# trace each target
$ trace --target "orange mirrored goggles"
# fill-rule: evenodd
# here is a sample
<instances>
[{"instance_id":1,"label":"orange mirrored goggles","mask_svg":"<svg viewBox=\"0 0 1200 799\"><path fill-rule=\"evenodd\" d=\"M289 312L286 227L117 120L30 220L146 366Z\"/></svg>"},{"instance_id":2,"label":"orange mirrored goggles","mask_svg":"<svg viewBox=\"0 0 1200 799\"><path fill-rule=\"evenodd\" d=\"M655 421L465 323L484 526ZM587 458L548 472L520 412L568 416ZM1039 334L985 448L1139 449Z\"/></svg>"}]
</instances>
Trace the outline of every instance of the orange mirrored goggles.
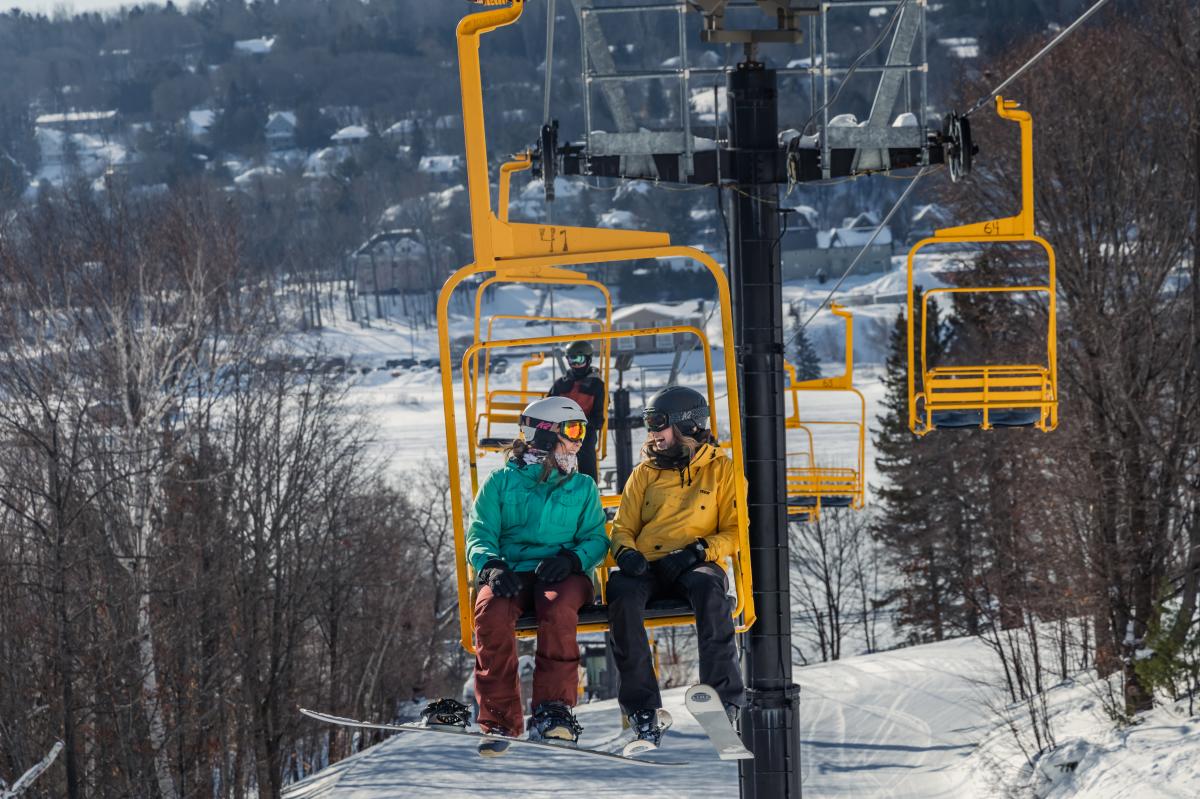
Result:
<instances>
[{"instance_id":1,"label":"orange mirrored goggles","mask_svg":"<svg viewBox=\"0 0 1200 799\"><path fill-rule=\"evenodd\" d=\"M580 441L584 438L586 431L586 422L582 421L569 421L561 424L559 434L568 439L574 442Z\"/></svg>"}]
</instances>

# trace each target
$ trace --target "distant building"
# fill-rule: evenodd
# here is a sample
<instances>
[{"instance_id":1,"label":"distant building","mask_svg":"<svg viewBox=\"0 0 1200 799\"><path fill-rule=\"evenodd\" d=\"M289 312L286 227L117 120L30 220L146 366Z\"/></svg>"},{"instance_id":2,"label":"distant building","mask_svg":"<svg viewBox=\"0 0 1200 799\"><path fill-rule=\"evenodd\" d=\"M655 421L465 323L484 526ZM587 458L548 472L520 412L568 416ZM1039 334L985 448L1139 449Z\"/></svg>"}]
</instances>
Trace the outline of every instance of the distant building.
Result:
<instances>
[{"instance_id":1,"label":"distant building","mask_svg":"<svg viewBox=\"0 0 1200 799\"><path fill-rule=\"evenodd\" d=\"M456 154L452 155L433 155L421 157L418 167L419 172L445 177L452 177L462 172L465 168L465 162L462 155Z\"/></svg>"},{"instance_id":2,"label":"distant building","mask_svg":"<svg viewBox=\"0 0 1200 799\"><path fill-rule=\"evenodd\" d=\"M270 114L264 129L265 139L270 149L275 150L292 149L295 145L297 122L295 114L290 111L278 111Z\"/></svg>"},{"instance_id":3,"label":"distant building","mask_svg":"<svg viewBox=\"0 0 1200 799\"><path fill-rule=\"evenodd\" d=\"M188 135L194 139L200 139L206 136L215 120L216 114L213 110L204 108L190 110L185 121Z\"/></svg>"},{"instance_id":4,"label":"distant building","mask_svg":"<svg viewBox=\"0 0 1200 799\"><path fill-rule=\"evenodd\" d=\"M247 55L263 56L271 52L277 37L272 36L268 37L264 37L234 41L234 49L236 53Z\"/></svg>"},{"instance_id":5,"label":"distant building","mask_svg":"<svg viewBox=\"0 0 1200 799\"><path fill-rule=\"evenodd\" d=\"M356 145L369 138L369 131L364 127L360 125L350 125L340 129L331 136L331 142L337 145Z\"/></svg>"},{"instance_id":6,"label":"distant building","mask_svg":"<svg viewBox=\"0 0 1200 799\"><path fill-rule=\"evenodd\" d=\"M64 113L41 114L35 119L36 127L46 128L66 133L87 133L105 135L115 132L119 125L118 112L114 110L74 110Z\"/></svg>"},{"instance_id":7,"label":"distant building","mask_svg":"<svg viewBox=\"0 0 1200 799\"><path fill-rule=\"evenodd\" d=\"M680 304L646 303L623 307L613 312L613 330L650 329L677 326L691 326L704 330L705 311L702 302L690 301ZM693 334L681 332L669 333L616 339L613 346L613 353L669 353L681 349L690 349L699 342Z\"/></svg>"},{"instance_id":8,"label":"distant building","mask_svg":"<svg viewBox=\"0 0 1200 799\"><path fill-rule=\"evenodd\" d=\"M432 253L425 243L421 234L411 229L396 229L375 234L351 255L356 290L359 295L390 294L433 291L440 286L445 277L445 265L451 262L450 253L436 248Z\"/></svg>"},{"instance_id":9,"label":"distant building","mask_svg":"<svg viewBox=\"0 0 1200 799\"><path fill-rule=\"evenodd\" d=\"M911 246L921 239L931 237L936 229L949 226L950 222L948 214L939 206L935 204L927 204L919 208L912 216L910 220L909 232L905 239L905 244Z\"/></svg>"},{"instance_id":10,"label":"distant building","mask_svg":"<svg viewBox=\"0 0 1200 799\"><path fill-rule=\"evenodd\" d=\"M797 225L795 235L791 229L796 220L789 221L789 230L780 244L784 280L818 278L822 275L833 277L839 276L846 270L869 240L879 224L877 217L868 211L853 217L844 219L842 225L828 230L807 230L802 222ZM856 274L882 273L890 270L893 251L893 238L890 228L885 226L864 253L855 269Z\"/></svg>"}]
</instances>

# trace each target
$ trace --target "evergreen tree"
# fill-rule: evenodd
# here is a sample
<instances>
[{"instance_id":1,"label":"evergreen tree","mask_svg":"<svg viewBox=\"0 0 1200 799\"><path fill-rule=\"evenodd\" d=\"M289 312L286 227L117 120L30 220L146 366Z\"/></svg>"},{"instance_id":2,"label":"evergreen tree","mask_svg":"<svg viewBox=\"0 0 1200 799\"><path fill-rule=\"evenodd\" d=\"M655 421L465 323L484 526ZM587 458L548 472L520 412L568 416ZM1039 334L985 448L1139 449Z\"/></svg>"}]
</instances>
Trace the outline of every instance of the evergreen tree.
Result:
<instances>
[{"instance_id":1,"label":"evergreen tree","mask_svg":"<svg viewBox=\"0 0 1200 799\"><path fill-rule=\"evenodd\" d=\"M794 363L798 380L803 381L817 379L822 376L821 366L817 354L808 337L806 328L798 325L795 343L795 356Z\"/></svg>"},{"instance_id":2,"label":"evergreen tree","mask_svg":"<svg viewBox=\"0 0 1200 799\"><path fill-rule=\"evenodd\" d=\"M953 447L944 436L917 437L908 429L907 336L906 316L899 314L891 335L885 379L885 409L874 434L876 464L885 482L876 488L879 511L872 529L875 536L888 549L892 562L903 577L903 583L889 599L900 602L900 623L911 628L910 639L914 642L943 639L960 628L961 586L949 549L955 545L950 531L961 518L954 485L956 466ZM946 344L946 328L939 318L937 306L931 302L929 309L930 336L929 350L935 361Z\"/></svg>"},{"instance_id":3,"label":"evergreen tree","mask_svg":"<svg viewBox=\"0 0 1200 799\"><path fill-rule=\"evenodd\" d=\"M796 371L796 380L801 381L817 379L822 376L819 359L803 324L801 318L801 309L797 303L792 303L789 307L789 315L792 319L795 339L794 354L792 363Z\"/></svg>"}]
</instances>

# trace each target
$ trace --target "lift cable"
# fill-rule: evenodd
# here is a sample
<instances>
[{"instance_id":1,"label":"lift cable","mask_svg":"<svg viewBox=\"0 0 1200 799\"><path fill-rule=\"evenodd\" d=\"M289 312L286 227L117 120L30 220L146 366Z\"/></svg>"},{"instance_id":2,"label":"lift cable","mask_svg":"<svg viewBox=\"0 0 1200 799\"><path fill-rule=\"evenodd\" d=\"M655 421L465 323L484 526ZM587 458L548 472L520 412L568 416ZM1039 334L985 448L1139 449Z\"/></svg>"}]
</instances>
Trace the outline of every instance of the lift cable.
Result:
<instances>
[{"instance_id":1,"label":"lift cable","mask_svg":"<svg viewBox=\"0 0 1200 799\"><path fill-rule=\"evenodd\" d=\"M544 83L543 114L543 124L548 126L551 122L551 95L554 49L554 43L556 16L556 0L547 0L547 14Z\"/></svg>"},{"instance_id":2,"label":"lift cable","mask_svg":"<svg viewBox=\"0 0 1200 799\"><path fill-rule=\"evenodd\" d=\"M963 116L968 116L981 108L1034 65L1071 33L1078 29L1084 22L1104 6L1109 0L1098 0L1072 23L1061 31L1035 55L987 94L979 99ZM911 181L887 215L860 250L837 283L810 317L797 330L784 346L790 345L834 296L848 275L855 267L890 219L919 181L930 170L923 168Z\"/></svg>"},{"instance_id":3,"label":"lift cable","mask_svg":"<svg viewBox=\"0 0 1200 799\"><path fill-rule=\"evenodd\" d=\"M908 185L884 218L875 229L832 289L810 316L796 331L785 344L785 348L793 343L799 335L801 331L807 327L838 291L844 281L866 253L877 237L921 179L932 170L927 167L922 167L920 171L911 179Z\"/></svg>"},{"instance_id":4,"label":"lift cable","mask_svg":"<svg viewBox=\"0 0 1200 799\"><path fill-rule=\"evenodd\" d=\"M1107 0L1098 0L1094 4L1070 25L1064 29L1023 65L997 86L988 94L980 98L963 116L967 117L984 106L1016 79L1036 63L1052 49L1109 1Z\"/></svg>"}]
</instances>

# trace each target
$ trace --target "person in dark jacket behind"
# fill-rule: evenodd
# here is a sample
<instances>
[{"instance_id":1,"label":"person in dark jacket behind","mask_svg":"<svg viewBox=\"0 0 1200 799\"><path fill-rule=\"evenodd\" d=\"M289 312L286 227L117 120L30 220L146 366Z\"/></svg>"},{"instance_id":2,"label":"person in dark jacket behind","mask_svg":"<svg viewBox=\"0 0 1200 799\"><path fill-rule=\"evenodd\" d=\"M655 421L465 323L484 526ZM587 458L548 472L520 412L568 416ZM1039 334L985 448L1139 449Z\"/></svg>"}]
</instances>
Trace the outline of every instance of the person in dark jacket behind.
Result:
<instances>
[{"instance_id":1,"label":"person in dark jacket behind","mask_svg":"<svg viewBox=\"0 0 1200 799\"><path fill-rule=\"evenodd\" d=\"M550 390L548 396L568 397L578 404L587 417L587 434L578 454L579 471L598 483L597 454L598 435L602 427L607 396L604 383L597 369L592 367L593 349L588 341L575 341L570 344L565 352L570 370L567 374L555 381Z\"/></svg>"},{"instance_id":2,"label":"person in dark jacket behind","mask_svg":"<svg viewBox=\"0 0 1200 799\"><path fill-rule=\"evenodd\" d=\"M514 442L505 466L489 475L476 494L466 538L466 556L477 575L479 586L474 609L476 658L474 687L479 706L478 721L481 731L500 736L519 736L524 726L519 662L514 631L519 616L533 608L538 622L529 738L575 744L581 729L571 710L578 698L579 649L576 637L578 610L594 598L590 574L609 549L597 484L577 473L577 452L584 437L584 412L569 398L544 398L528 404L520 416L521 438ZM495 756L507 751L508 741L494 737L479 744L480 755Z\"/></svg>"}]
</instances>

